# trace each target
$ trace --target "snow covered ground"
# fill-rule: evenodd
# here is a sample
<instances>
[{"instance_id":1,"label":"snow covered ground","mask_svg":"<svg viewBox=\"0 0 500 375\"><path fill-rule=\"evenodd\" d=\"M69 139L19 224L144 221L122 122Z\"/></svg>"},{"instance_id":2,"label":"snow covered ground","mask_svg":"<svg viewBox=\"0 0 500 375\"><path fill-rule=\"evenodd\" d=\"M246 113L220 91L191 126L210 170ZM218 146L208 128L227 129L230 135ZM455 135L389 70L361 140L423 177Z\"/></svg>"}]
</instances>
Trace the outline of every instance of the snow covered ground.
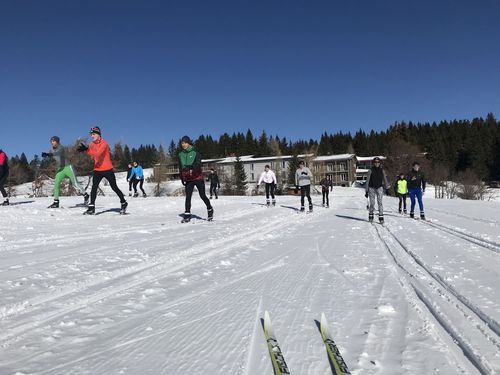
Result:
<instances>
[{"instance_id":1,"label":"snow covered ground","mask_svg":"<svg viewBox=\"0 0 500 375\"><path fill-rule=\"evenodd\" d=\"M96 216L82 216L81 197L61 197L62 209L46 210L52 199L12 198L12 206L0 208L0 374L273 374L261 323L265 309L270 313L277 338L292 374L329 374L331 370L316 322L324 311L337 344L352 374L500 374L500 203L426 199L428 222L398 216L395 198L385 198L386 227L369 223L362 190L351 188L335 188L331 196L331 208L320 207L317 195L313 214L297 214L298 197L278 197L277 207L266 208L262 197L224 197L214 201L215 222L205 222L206 209L195 193L192 212L201 218L189 224L180 224L183 197L129 198L129 214L122 216L113 210L120 206L116 196L97 197Z\"/></svg>"}]
</instances>

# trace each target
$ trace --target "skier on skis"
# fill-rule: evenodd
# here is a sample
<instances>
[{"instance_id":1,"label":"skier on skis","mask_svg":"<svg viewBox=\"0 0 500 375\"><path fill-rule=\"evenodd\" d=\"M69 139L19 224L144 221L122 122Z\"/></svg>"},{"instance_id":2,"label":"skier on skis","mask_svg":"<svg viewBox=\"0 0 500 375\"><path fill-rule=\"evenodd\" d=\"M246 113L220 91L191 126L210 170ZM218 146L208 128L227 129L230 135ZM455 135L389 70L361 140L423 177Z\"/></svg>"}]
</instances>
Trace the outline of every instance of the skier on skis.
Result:
<instances>
[{"instance_id":1,"label":"skier on skis","mask_svg":"<svg viewBox=\"0 0 500 375\"><path fill-rule=\"evenodd\" d=\"M218 175L214 168L211 168L208 176L206 180L210 182L210 197L208 198L212 199L213 195L215 195L215 199L218 199L218 189L220 189L220 184Z\"/></svg>"},{"instance_id":2,"label":"skier on skis","mask_svg":"<svg viewBox=\"0 0 500 375\"><path fill-rule=\"evenodd\" d=\"M406 214L407 212L406 200L408 193L408 183L403 173L402 173L398 176L398 180L395 182L394 186L394 190L399 200L399 202L398 209L400 214L402 213Z\"/></svg>"},{"instance_id":3,"label":"skier on skis","mask_svg":"<svg viewBox=\"0 0 500 375\"><path fill-rule=\"evenodd\" d=\"M147 196L143 188L144 178L143 170L142 166L139 165L137 161L133 161L133 167L130 174L129 179L131 181L133 181L134 197L138 197L137 187L138 183L140 188L143 194L143 197L146 198Z\"/></svg>"},{"instance_id":4,"label":"skier on skis","mask_svg":"<svg viewBox=\"0 0 500 375\"><path fill-rule=\"evenodd\" d=\"M320 181L321 189L322 187L322 192L323 206L327 208L329 207L329 192L333 190L333 185L330 174L326 176Z\"/></svg>"},{"instance_id":5,"label":"skier on skis","mask_svg":"<svg viewBox=\"0 0 500 375\"><path fill-rule=\"evenodd\" d=\"M377 200L379 215L379 221L382 225L384 222L383 204L382 202L384 191L387 193L390 186L385 171L381 166L381 162L379 157L375 157L372 161L372 168L368 172L367 179L365 185L365 197L369 198L369 221L373 223L374 213L375 197Z\"/></svg>"},{"instance_id":6,"label":"skier on skis","mask_svg":"<svg viewBox=\"0 0 500 375\"><path fill-rule=\"evenodd\" d=\"M126 181L128 182L129 192L129 196L132 196L132 192L133 182L130 178L131 172L132 174L132 169L133 167L131 163L130 162L127 166L127 170Z\"/></svg>"},{"instance_id":7,"label":"skier on skis","mask_svg":"<svg viewBox=\"0 0 500 375\"><path fill-rule=\"evenodd\" d=\"M191 200L194 187L196 187L201 198L207 207L208 219L210 222L213 218L214 211L208 198L205 193L205 183L202 171L201 156L193 147L191 139L187 136L183 136L181 139L181 150L178 155L179 161L179 166L181 182L185 187L186 198L185 201L185 210L183 222L188 222L191 218Z\"/></svg>"},{"instance_id":8,"label":"skier on skis","mask_svg":"<svg viewBox=\"0 0 500 375\"><path fill-rule=\"evenodd\" d=\"M422 197L425 192L426 182L424 174L420 171L420 167L419 163L415 161L413 164L412 169L407 175L408 185L408 191L411 203L410 212L410 217L414 219L414 210L417 199L418 201L420 212L420 219L425 220L424 206L423 205Z\"/></svg>"},{"instance_id":9,"label":"skier on skis","mask_svg":"<svg viewBox=\"0 0 500 375\"><path fill-rule=\"evenodd\" d=\"M81 152L86 152L94 161L94 168L90 203L87 210L84 214L95 215L95 202L97 195L98 185L104 177L108 181L110 186L120 199L121 207L120 213L124 214L128 205L122 192L118 187L116 183L116 178L114 172L108 143L101 137L101 131L99 127L95 126L90 129L90 135L93 141L87 146L82 142L77 150Z\"/></svg>"},{"instance_id":10,"label":"skier on skis","mask_svg":"<svg viewBox=\"0 0 500 375\"><path fill-rule=\"evenodd\" d=\"M9 205L9 198L4 186L7 180L9 174L8 159L6 154L0 147L0 191L5 199L2 205L5 206Z\"/></svg>"},{"instance_id":11,"label":"skier on skis","mask_svg":"<svg viewBox=\"0 0 500 375\"><path fill-rule=\"evenodd\" d=\"M277 182L275 173L271 170L269 165L265 165L264 171L262 172L258 181L257 190L262 182L266 183L265 184L266 202L267 207L271 205L270 195L272 199L272 205L275 206L276 202L274 192Z\"/></svg>"},{"instance_id":12,"label":"skier on skis","mask_svg":"<svg viewBox=\"0 0 500 375\"><path fill-rule=\"evenodd\" d=\"M308 167L306 167L304 161L299 161L299 167L296 171L295 179L296 189L300 189L301 193L301 206L300 210L302 213L305 209L304 206L305 196L307 197L309 204L309 211L313 211L313 205L310 193L312 177L313 177L312 173Z\"/></svg>"},{"instance_id":13,"label":"skier on skis","mask_svg":"<svg viewBox=\"0 0 500 375\"><path fill-rule=\"evenodd\" d=\"M67 157L67 151L65 147L60 144L60 138L57 136L52 136L50 142L52 147L50 151L41 153L42 157L50 157L54 159L56 163L56 174L54 180L54 202L47 208L59 208L60 187L63 179L67 177L72 185L84 196L84 204L87 205L89 200L89 195L85 191L76 178L73 168Z\"/></svg>"}]
</instances>

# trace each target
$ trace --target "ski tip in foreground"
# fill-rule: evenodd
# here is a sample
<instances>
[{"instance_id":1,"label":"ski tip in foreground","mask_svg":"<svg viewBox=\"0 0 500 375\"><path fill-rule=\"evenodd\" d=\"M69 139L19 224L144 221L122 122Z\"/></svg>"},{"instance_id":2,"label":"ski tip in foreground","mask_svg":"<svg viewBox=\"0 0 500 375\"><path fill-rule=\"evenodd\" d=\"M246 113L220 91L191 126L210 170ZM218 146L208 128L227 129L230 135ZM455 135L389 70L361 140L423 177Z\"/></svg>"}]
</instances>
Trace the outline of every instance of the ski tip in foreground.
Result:
<instances>
[{"instance_id":1,"label":"ski tip in foreground","mask_svg":"<svg viewBox=\"0 0 500 375\"><path fill-rule=\"evenodd\" d=\"M322 312L320 324L320 329L323 340L327 351L333 374L336 375L346 375L351 374L348 369L347 365L342 357L338 348L334 341L331 337L329 331L328 325L325 314Z\"/></svg>"}]
</instances>

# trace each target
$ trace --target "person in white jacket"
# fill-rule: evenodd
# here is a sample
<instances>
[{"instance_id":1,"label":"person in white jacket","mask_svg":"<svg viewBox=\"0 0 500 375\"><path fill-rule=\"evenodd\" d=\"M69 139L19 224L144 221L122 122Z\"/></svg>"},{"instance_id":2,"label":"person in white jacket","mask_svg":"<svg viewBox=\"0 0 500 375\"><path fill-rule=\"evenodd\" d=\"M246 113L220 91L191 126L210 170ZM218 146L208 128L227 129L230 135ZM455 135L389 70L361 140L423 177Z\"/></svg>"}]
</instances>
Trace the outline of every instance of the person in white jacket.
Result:
<instances>
[{"instance_id":1,"label":"person in white jacket","mask_svg":"<svg viewBox=\"0 0 500 375\"><path fill-rule=\"evenodd\" d=\"M312 173L308 167L306 167L304 161L299 161L299 167L296 171L295 182L297 191L300 187L301 197L301 206L300 211L302 212L305 210L304 205L305 197L307 197L309 204L309 212L312 212L313 206L312 200L310 194L310 190L313 177Z\"/></svg>"},{"instance_id":2,"label":"person in white jacket","mask_svg":"<svg viewBox=\"0 0 500 375\"><path fill-rule=\"evenodd\" d=\"M269 165L265 165L265 170L261 174L257 185L257 189L263 181L265 183L266 201L267 206L270 206L271 202L270 201L270 195L272 199L272 205L275 206L276 202L274 192L276 185L277 181L275 173L271 170Z\"/></svg>"}]
</instances>

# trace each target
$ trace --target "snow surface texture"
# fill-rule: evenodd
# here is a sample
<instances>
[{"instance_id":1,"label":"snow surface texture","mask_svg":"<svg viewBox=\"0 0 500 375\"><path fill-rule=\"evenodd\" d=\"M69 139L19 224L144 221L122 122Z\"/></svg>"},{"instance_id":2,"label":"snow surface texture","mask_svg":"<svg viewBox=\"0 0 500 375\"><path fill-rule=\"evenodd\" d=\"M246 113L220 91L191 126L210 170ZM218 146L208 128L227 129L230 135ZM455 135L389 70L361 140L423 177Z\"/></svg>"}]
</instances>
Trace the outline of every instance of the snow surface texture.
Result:
<instances>
[{"instance_id":1,"label":"snow surface texture","mask_svg":"<svg viewBox=\"0 0 500 375\"><path fill-rule=\"evenodd\" d=\"M314 196L314 213L298 213L299 197L277 197L277 207L266 208L264 197L222 197L214 201L215 222L206 222L206 208L195 193L193 197L193 222L180 224L184 198L129 198L128 216L115 213L120 204L113 194L97 197L96 216L82 216L81 197L61 197L61 209L46 209L52 198L30 199L12 198L14 205L0 208L2 220L0 231L0 374L273 374L261 323L265 309L271 313L274 331L292 374L327 374L331 372L317 323L324 311L333 337L352 374L500 374L500 204L493 202L424 200L429 221L412 220L396 213L397 199L385 197L386 225L369 224L362 189L336 188L330 196L330 209L320 207L320 197Z\"/></svg>"}]
</instances>

